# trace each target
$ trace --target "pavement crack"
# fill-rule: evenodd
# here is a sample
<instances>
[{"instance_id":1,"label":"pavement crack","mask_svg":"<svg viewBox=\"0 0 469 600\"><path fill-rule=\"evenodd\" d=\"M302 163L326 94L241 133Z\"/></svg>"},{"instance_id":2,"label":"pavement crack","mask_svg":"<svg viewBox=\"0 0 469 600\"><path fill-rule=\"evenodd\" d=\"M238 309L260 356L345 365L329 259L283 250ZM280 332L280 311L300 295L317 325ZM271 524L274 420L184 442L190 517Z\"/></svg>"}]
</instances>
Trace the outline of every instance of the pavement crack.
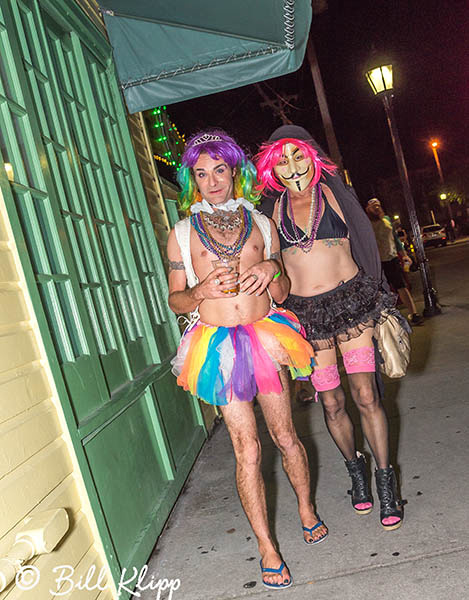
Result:
<instances>
[{"instance_id":1,"label":"pavement crack","mask_svg":"<svg viewBox=\"0 0 469 600\"><path fill-rule=\"evenodd\" d=\"M432 552L425 553L406 558L393 560L392 562L380 563L337 572L331 575L320 576L304 582L294 581L291 589L297 588L350 576L360 573L373 571L378 569L391 568L395 566L419 561L429 559L440 556L446 556L469 551L469 546L462 546L456 548L439 550ZM260 590L248 592L240 595L227 596L227 595L212 597L210 600L237 600L254 599L261 596L265 598L265 589L261 588ZM203 600L209 600L205 595Z\"/></svg>"},{"instance_id":2,"label":"pavement crack","mask_svg":"<svg viewBox=\"0 0 469 600\"><path fill-rule=\"evenodd\" d=\"M433 558L439 556L443 556L469 551L469 546L463 546L461 547L425 553L405 558L393 560L392 562L375 563L375 564L337 572L332 575L314 578L314 583L325 581L333 580L338 578L345 577L359 573L384 568L394 567L394 566ZM308 581L304 584L300 583L297 585L307 585Z\"/></svg>"}]
</instances>

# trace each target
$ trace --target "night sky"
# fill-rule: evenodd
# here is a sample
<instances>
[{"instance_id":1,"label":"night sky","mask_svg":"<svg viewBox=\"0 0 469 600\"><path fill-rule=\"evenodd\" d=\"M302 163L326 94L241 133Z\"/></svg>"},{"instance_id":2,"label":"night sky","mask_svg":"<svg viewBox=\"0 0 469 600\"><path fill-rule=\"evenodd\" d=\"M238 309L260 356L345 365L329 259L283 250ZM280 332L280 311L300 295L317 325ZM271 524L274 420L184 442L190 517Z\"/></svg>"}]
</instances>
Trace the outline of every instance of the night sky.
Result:
<instances>
[{"instance_id":1,"label":"night sky","mask_svg":"<svg viewBox=\"0 0 469 600\"><path fill-rule=\"evenodd\" d=\"M372 48L390 58L394 68L395 100L394 106L402 145L409 170L434 166L434 158L428 144L429 138L436 137L442 142L439 154L443 172L456 162L469 157L469 3L465 0L329 0L327 11L313 18L312 32L330 111L340 150L358 193L363 199L372 196L377 179L396 175L397 171L390 137L381 101L373 95L364 77L364 70ZM281 122L270 109L260 107L262 100L254 86L245 87L168 106L168 112L186 136L206 126L220 126L233 135L242 146L254 154L259 146ZM298 99L291 102L296 108L288 108L288 116L295 123L307 128L327 151L322 125L307 60L296 73L266 81L262 88L273 97L272 89L281 94L298 94Z\"/></svg>"}]
</instances>

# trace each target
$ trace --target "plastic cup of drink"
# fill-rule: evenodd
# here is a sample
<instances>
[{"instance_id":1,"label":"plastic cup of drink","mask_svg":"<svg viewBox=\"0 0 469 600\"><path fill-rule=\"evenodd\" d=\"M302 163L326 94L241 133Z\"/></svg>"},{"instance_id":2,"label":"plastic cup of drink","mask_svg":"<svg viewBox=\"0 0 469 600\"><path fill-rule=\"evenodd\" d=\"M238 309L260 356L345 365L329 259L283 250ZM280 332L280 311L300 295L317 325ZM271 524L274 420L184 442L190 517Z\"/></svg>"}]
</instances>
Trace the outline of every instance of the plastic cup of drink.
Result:
<instances>
[{"instance_id":1,"label":"plastic cup of drink","mask_svg":"<svg viewBox=\"0 0 469 600\"><path fill-rule=\"evenodd\" d=\"M409 258L411 257L405 256L403 259L403 268L404 272L409 272L412 264L412 259Z\"/></svg>"},{"instance_id":2,"label":"plastic cup of drink","mask_svg":"<svg viewBox=\"0 0 469 600\"><path fill-rule=\"evenodd\" d=\"M239 275L239 271L240 261L239 257L230 257L226 258L220 259L211 262L214 269L221 267L225 267L238 277ZM240 285L238 281L233 283L233 287L224 291L224 293L239 293L240 289Z\"/></svg>"}]
</instances>

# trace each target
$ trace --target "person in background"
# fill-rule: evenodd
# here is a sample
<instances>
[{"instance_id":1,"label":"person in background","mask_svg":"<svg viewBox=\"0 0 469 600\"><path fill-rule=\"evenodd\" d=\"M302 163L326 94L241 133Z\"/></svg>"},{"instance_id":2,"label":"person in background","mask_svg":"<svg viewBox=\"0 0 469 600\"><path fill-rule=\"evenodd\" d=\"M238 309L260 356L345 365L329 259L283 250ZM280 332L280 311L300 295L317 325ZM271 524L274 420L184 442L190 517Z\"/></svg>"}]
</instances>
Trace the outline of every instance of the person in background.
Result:
<instances>
[{"instance_id":1,"label":"person in background","mask_svg":"<svg viewBox=\"0 0 469 600\"><path fill-rule=\"evenodd\" d=\"M399 258L412 262L408 256L402 244L395 234L392 226L391 219L385 215L380 202L377 198L372 198L367 203L366 210L374 231L384 273L389 283L395 290L398 294L401 301L408 310L408 318L413 325L419 325L423 323L423 316L417 312L416 306L413 298L407 286L403 275Z\"/></svg>"},{"instance_id":2,"label":"person in background","mask_svg":"<svg viewBox=\"0 0 469 600\"><path fill-rule=\"evenodd\" d=\"M409 276L409 272L414 265L414 261L411 254L410 244L407 233L400 223L395 221L393 224L393 228L396 246L399 250L402 246L402 252L398 252L398 255L402 274L407 288L411 293L412 289L412 284Z\"/></svg>"},{"instance_id":3,"label":"person in background","mask_svg":"<svg viewBox=\"0 0 469 600\"><path fill-rule=\"evenodd\" d=\"M455 231L455 223L454 219L451 218L448 222L445 228L449 243L450 242L454 242L456 238Z\"/></svg>"}]
</instances>

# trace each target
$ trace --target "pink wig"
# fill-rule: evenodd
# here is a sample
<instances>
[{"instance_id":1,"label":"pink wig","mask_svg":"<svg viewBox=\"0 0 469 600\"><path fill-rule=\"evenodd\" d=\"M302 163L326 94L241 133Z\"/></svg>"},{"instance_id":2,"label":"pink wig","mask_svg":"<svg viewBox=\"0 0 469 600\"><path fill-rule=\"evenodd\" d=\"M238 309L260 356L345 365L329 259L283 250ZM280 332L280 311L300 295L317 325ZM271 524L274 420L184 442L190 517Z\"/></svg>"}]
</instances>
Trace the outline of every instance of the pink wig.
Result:
<instances>
[{"instance_id":1,"label":"pink wig","mask_svg":"<svg viewBox=\"0 0 469 600\"><path fill-rule=\"evenodd\" d=\"M311 159L314 166L314 176L311 185L315 185L320 180L323 169L332 176L338 171L336 165L326 158L320 157L316 149L306 142L295 138L283 138L273 142L268 142L262 145L259 152L254 159L257 170L259 185L257 189L262 192L264 189L271 190L281 191L285 188L278 181L274 172L274 168L282 157L285 144L289 143L293 144L303 152L304 156Z\"/></svg>"}]
</instances>

